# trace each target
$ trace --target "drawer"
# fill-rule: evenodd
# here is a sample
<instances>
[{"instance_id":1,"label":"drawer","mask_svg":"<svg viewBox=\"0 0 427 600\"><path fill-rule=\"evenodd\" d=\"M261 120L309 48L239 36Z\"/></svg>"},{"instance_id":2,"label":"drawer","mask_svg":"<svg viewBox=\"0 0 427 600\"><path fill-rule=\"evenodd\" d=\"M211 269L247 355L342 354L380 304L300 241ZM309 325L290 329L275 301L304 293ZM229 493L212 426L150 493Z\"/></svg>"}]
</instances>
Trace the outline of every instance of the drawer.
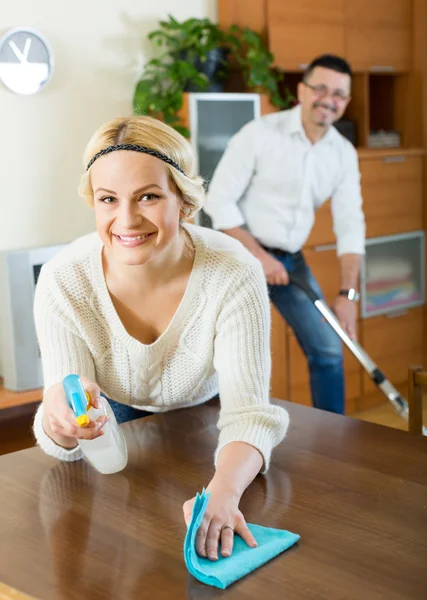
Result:
<instances>
[{"instance_id":1,"label":"drawer","mask_svg":"<svg viewBox=\"0 0 427 600\"><path fill-rule=\"evenodd\" d=\"M363 203L367 227L367 237L373 237L422 229L423 223L422 188L422 156L407 156L403 153L398 155L360 161Z\"/></svg>"},{"instance_id":2,"label":"drawer","mask_svg":"<svg viewBox=\"0 0 427 600\"><path fill-rule=\"evenodd\" d=\"M402 383L407 380L409 366L423 363L424 317L423 312L424 308L417 308L406 313L391 317L383 316L370 318L361 322L362 340L363 347L384 374L394 385ZM363 394L370 394L376 387L369 378L368 373L363 374Z\"/></svg>"}]
</instances>

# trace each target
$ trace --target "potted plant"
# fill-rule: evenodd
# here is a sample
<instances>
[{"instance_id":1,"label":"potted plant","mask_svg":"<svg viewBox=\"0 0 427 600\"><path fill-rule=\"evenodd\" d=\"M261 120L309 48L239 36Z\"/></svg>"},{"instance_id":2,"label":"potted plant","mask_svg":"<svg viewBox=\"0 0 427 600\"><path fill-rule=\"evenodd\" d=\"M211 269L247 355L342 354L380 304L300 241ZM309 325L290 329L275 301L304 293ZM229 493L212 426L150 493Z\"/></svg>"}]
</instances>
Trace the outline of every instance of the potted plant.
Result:
<instances>
[{"instance_id":1,"label":"potted plant","mask_svg":"<svg viewBox=\"0 0 427 600\"><path fill-rule=\"evenodd\" d=\"M269 51L260 35L247 27L243 29L233 24L229 29L227 35L227 40L230 47L231 53L242 70L245 81L248 87L256 92L263 93L268 93L272 104L280 108L288 108L294 99L289 90L285 86L284 91L285 95L283 98L279 92L278 85L284 77L283 72L278 69L273 69L274 55Z\"/></svg>"},{"instance_id":2,"label":"potted plant","mask_svg":"<svg viewBox=\"0 0 427 600\"><path fill-rule=\"evenodd\" d=\"M181 23L169 14L169 20L159 22L160 27L148 35L149 39L155 42L161 51L160 55L150 60L145 66L142 76L138 82L135 91L133 105L135 114L147 114L161 119L188 138L189 130L181 124L179 114L183 100L183 91L222 91L229 69L226 58L229 53L242 71L247 87L268 93L273 104L281 108L289 107L291 98L289 93L282 98L278 90L278 84L284 75L272 69L274 57L265 46L261 36L248 28L242 29L234 25L224 31L208 19L189 19Z\"/></svg>"},{"instance_id":3,"label":"potted plant","mask_svg":"<svg viewBox=\"0 0 427 600\"><path fill-rule=\"evenodd\" d=\"M148 39L155 42L173 61L181 60L196 67L197 72L205 76L205 83L189 81L186 87L192 87L198 91L201 85L205 91L223 91L222 79L226 76L228 49L225 45L225 37L220 29L208 19L200 19L192 18L180 23L169 14L169 21L160 21L160 29L153 31L148 35ZM183 91L193 91L188 88Z\"/></svg>"}]
</instances>

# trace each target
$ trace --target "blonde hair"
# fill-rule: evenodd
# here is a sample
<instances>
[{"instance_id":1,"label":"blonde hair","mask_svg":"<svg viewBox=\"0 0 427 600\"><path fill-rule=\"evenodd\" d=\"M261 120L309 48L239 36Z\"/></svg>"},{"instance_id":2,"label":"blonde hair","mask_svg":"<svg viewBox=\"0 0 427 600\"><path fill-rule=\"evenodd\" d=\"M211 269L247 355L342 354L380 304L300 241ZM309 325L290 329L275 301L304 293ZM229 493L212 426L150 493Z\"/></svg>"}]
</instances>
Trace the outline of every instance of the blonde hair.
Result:
<instances>
[{"instance_id":1,"label":"blonde hair","mask_svg":"<svg viewBox=\"0 0 427 600\"><path fill-rule=\"evenodd\" d=\"M184 220L191 219L202 207L205 201L205 191L203 179L197 174L194 154L188 141L181 135L169 126L149 116L134 116L130 117L117 118L101 126L94 134L87 145L83 157L85 170L90 160L100 151L112 145L131 144L148 147L167 156L180 166L185 175L181 173L174 167L165 163L172 181L175 185L181 197L181 203L185 216ZM94 203L93 192L90 175L90 168L82 175L78 190L80 196L92 207Z\"/></svg>"}]
</instances>

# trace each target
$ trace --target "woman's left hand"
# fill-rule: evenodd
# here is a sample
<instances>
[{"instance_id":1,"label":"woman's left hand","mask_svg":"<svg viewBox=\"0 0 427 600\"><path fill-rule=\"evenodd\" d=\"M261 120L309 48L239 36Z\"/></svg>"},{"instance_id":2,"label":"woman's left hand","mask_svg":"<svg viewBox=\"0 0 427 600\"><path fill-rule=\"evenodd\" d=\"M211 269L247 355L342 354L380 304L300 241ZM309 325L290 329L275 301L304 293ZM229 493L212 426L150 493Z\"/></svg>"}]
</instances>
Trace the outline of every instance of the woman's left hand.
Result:
<instances>
[{"instance_id":1,"label":"woman's left hand","mask_svg":"<svg viewBox=\"0 0 427 600\"><path fill-rule=\"evenodd\" d=\"M257 543L246 523L245 519L238 506L240 498L235 492L221 488L212 488L208 487L206 491L210 494L209 503L202 522L196 536L196 549L199 556L213 560L218 560L218 548L221 543L221 556L228 557L232 554L235 532L251 547L256 547ZM190 523L195 497L184 503L183 507L184 517L187 527Z\"/></svg>"}]
</instances>

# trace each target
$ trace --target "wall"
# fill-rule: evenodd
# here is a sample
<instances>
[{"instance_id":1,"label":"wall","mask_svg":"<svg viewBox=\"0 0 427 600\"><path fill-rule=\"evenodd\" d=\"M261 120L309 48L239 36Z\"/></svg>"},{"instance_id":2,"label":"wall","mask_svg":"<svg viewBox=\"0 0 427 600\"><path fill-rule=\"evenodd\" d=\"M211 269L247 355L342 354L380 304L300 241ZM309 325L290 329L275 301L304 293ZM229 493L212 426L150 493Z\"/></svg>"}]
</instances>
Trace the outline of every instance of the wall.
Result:
<instances>
[{"instance_id":1,"label":"wall","mask_svg":"<svg viewBox=\"0 0 427 600\"><path fill-rule=\"evenodd\" d=\"M42 92L29 97L14 95L0 83L0 124L2 153L0 159L0 212L2 223L0 239L0 250L64 242L92 229L92 214L81 203L75 192L81 170L81 155L88 138L99 125L110 118L131 113L131 103L135 81L151 48L145 40L146 34L155 27L158 21L171 13L179 19L207 16L216 20L216 0L141 0L137 3L133 0L76 0L66 5L55 0L22 0L16 3L8 2L2 4L1 33L20 25L36 28L47 38L53 48L55 63L54 77Z\"/></svg>"},{"instance_id":2,"label":"wall","mask_svg":"<svg viewBox=\"0 0 427 600\"><path fill-rule=\"evenodd\" d=\"M92 213L79 198L76 191L82 167L81 156L88 139L99 125L113 117L130 114L134 85L146 59L150 56L151 46L145 39L147 33L155 28L158 22L170 13L180 20L191 17L208 17L216 21L216 0L89 0L76 0L65 4L57 0L2 2L0 36L13 27L23 26L37 29L49 42L53 49L55 65L53 77L44 90L33 96L19 96L12 93L0 81L0 125L1 139L0 170L0 250L54 244L69 241L93 229Z\"/></svg>"}]
</instances>

